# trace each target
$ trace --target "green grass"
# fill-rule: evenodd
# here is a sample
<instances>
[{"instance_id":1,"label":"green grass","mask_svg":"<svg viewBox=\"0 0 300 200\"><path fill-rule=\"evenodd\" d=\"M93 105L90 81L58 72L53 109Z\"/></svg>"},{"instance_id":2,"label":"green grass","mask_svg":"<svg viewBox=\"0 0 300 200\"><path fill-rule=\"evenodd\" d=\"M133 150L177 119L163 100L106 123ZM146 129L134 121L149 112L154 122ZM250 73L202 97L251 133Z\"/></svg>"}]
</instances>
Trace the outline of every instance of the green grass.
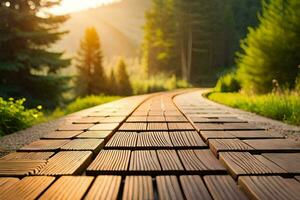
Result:
<instances>
[{"instance_id":1,"label":"green grass","mask_svg":"<svg viewBox=\"0 0 300 200\"><path fill-rule=\"evenodd\" d=\"M222 93L214 92L207 95L209 99L217 102L223 104L236 108L252 112L274 119L286 122L292 124L296 125L300 125L300 95L296 93L275 94L257 95L247 95L239 93Z\"/></svg>"}]
</instances>

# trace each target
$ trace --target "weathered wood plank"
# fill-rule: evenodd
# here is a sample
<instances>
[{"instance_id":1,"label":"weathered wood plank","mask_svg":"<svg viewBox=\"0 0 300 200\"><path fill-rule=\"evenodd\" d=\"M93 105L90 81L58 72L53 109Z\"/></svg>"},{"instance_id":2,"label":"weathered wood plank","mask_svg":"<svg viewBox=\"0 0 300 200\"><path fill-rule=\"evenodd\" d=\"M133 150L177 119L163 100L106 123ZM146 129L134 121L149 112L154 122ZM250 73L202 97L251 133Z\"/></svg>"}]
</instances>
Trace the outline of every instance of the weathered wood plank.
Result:
<instances>
[{"instance_id":1,"label":"weathered wood plank","mask_svg":"<svg viewBox=\"0 0 300 200\"><path fill-rule=\"evenodd\" d=\"M203 182L200 176L180 176L180 180L184 194L185 194L186 199L191 200L208 200L212 199Z\"/></svg>"},{"instance_id":2,"label":"weathered wood plank","mask_svg":"<svg viewBox=\"0 0 300 200\"><path fill-rule=\"evenodd\" d=\"M154 200L154 192L153 187L152 180L151 176L127 176L125 180L124 190L123 191L123 195L122 199L125 200L129 200L127 199L134 200L140 200L144 199L149 200Z\"/></svg>"},{"instance_id":3,"label":"weathered wood plank","mask_svg":"<svg viewBox=\"0 0 300 200\"><path fill-rule=\"evenodd\" d=\"M121 149L128 148L132 148L136 147L137 140L138 136L138 133L134 132L118 132L113 135L113 136L108 142L105 146L105 148L116 148Z\"/></svg>"},{"instance_id":4,"label":"weathered wood plank","mask_svg":"<svg viewBox=\"0 0 300 200\"><path fill-rule=\"evenodd\" d=\"M148 131L168 131L168 128L167 123L148 123L147 128Z\"/></svg>"},{"instance_id":5,"label":"weathered wood plank","mask_svg":"<svg viewBox=\"0 0 300 200\"><path fill-rule=\"evenodd\" d=\"M269 153L265 154L262 154L262 155L290 173L300 175L300 153Z\"/></svg>"},{"instance_id":6,"label":"weathered wood plank","mask_svg":"<svg viewBox=\"0 0 300 200\"><path fill-rule=\"evenodd\" d=\"M69 140L37 140L39 141L35 141L21 148L19 151L53 151L57 150L61 147L71 141Z\"/></svg>"},{"instance_id":7,"label":"weathered wood plank","mask_svg":"<svg viewBox=\"0 0 300 200\"><path fill-rule=\"evenodd\" d=\"M147 123L124 123L119 129L119 131L146 131L147 129Z\"/></svg>"},{"instance_id":8,"label":"weathered wood plank","mask_svg":"<svg viewBox=\"0 0 300 200\"><path fill-rule=\"evenodd\" d=\"M48 200L67 199L78 200L82 199L82 198L92 182L94 178L93 177L83 176L76 176L78 177L72 176L63 176L58 179L39 199L42 200Z\"/></svg>"},{"instance_id":9,"label":"weathered wood plank","mask_svg":"<svg viewBox=\"0 0 300 200\"><path fill-rule=\"evenodd\" d=\"M162 169L164 171L172 172L183 171L184 169L178 156L176 151L174 150L158 150L157 152L160 163L161 163Z\"/></svg>"},{"instance_id":10,"label":"weathered wood plank","mask_svg":"<svg viewBox=\"0 0 300 200\"><path fill-rule=\"evenodd\" d=\"M234 180L230 176L226 175L211 175L209 176L204 176L204 180L206 184L208 189L214 200L229 200L227 199L234 200L244 200L248 199L244 193L240 190L239 189Z\"/></svg>"},{"instance_id":11,"label":"weathered wood plank","mask_svg":"<svg viewBox=\"0 0 300 200\"><path fill-rule=\"evenodd\" d=\"M55 152L13 152L15 153L11 153L1 158L0 159L1 160L34 160L46 160L50 158L54 153Z\"/></svg>"},{"instance_id":12,"label":"weathered wood plank","mask_svg":"<svg viewBox=\"0 0 300 200\"><path fill-rule=\"evenodd\" d=\"M283 200L281 199L288 200L292 200L299 199L300 195L300 183L298 182L294 179L285 179L279 176L244 176L239 178L239 184L243 189L250 197L251 199L255 199L257 200L262 199Z\"/></svg>"},{"instance_id":13,"label":"weathered wood plank","mask_svg":"<svg viewBox=\"0 0 300 200\"><path fill-rule=\"evenodd\" d=\"M113 132L114 131L88 131L84 132L81 134L77 136L77 138L84 139L105 139L110 136Z\"/></svg>"},{"instance_id":14,"label":"weathered wood plank","mask_svg":"<svg viewBox=\"0 0 300 200\"><path fill-rule=\"evenodd\" d=\"M170 131L191 131L196 129L189 123L168 123L168 127Z\"/></svg>"},{"instance_id":15,"label":"weathered wood plank","mask_svg":"<svg viewBox=\"0 0 300 200\"><path fill-rule=\"evenodd\" d=\"M229 132L231 131L200 131L200 134L204 137L205 141L209 140L210 139L233 139L237 137Z\"/></svg>"},{"instance_id":16,"label":"weathered wood plank","mask_svg":"<svg viewBox=\"0 0 300 200\"><path fill-rule=\"evenodd\" d=\"M253 148L246 144L242 141L238 139L209 139L209 146L213 153L217 156L219 152L224 152L236 151L234 152L241 151L249 151L254 150Z\"/></svg>"},{"instance_id":17,"label":"weathered wood plank","mask_svg":"<svg viewBox=\"0 0 300 200\"><path fill-rule=\"evenodd\" d=\"M177 122L181 123L184 122L188 122L188 120L183 116L165 116L166 121L169 122L173 122L173 123Z\"/></svg>"},{"instance_id":18,"label":"weathered wood plank","mask_svg":"<svg viewBox=\"0 0 300 200\"><path fill-rule=\"evenodd\" d=\"M71 139L84 132L82 131L55 131L53 132L48 134L42 137L44 139Z\"/></svg>"},{"instance_id":19,"label":"weathered wood plank","mask_svg":"<svg viewBox=\"0 0 300 200\"><path fill-rule=\"evenodd\" d=\"M157 155L155 151L153 150L149 151L132 151L131 156L129 168L129 172L141 174L142 173L152 174L161 171L161 169Z\"/></svg>"},{"instance_id":20,"label":"weathered wood plank","mask_svg":"<svg viewBox=\"0 0 300 200\"><path fill-rule=\"evenodd\" d=\"M173 132L169 132L169 135L174 147L181 148L204 148L208 146L203 142L203 141L200 136L196 131L175 131Z\"/></svg>"},{"instance_id":21,"label":"weathered wood plank","mask_svg":"<svg viewBox=\"0 0 300 200\"><path fill-rule=\"evenodd\" d=\"M168 148L173 147L172 143L169 136L168 132L142 132L138 134L138 136L137 147L142 148L146 148L144 149L151 148Z\"/></svg>"},{"instance_id":22,"label":"weathered wood plank","mask_svg":"<svg viewBox=\"0 0 300 200\"><path fill-rule=\"evenodd\" d=\"M244 142L251 146L255 149L260 152L268 152L272 153L279 152L300 152L300 142L298 141L291 140L287 139L264 139L260 140L244 140Z\"/></svg>"},{"instance_id":23,"label":"weathered wood plank","mask_svg":"<svg viewBox=\"0 0 300 200\"><path fill-rule=\"evenodd\" d=\"M61 147L61 150L72 151L91 151L94 153L96 153L100 151L100 150L104 145L104 140L102 139L76 139L72 140L68 143Z\"/></svg>"},{"instance_id":24,"label":"weathered wood plank","mask_svg":"<svg viewBox=\"0 0 300 200\"><path fill-rule=\"evenodd\" d=\"M24 176L36 174L39 171L45 166L47 161L45 160L0 160L0 176L6 177L13 176Z\"/></svg>"},{"instance_id":25,"label":"weathered wood plank","mask_svg":"<svg viewBox=\"0 0 300 200\"><path fill-rule=\"evenodd\" d=\"M112 131L116 130L119 126L119 123L103 123L101 124L97 124L89 128L90 131Z\"/></svg>"},{"instance_id":26,"label":"weathered wood plank","mask_svg":"<svg viewBox=\"0 0 300 200\"><path fill-rule=\"evenodd\" d=\"M13 178L9 177L5 178L1 177L3 178L0 178L0 191L5 191L10 187L18 182L20 180L17 178ZM1 193L0 195L1 197Z\"/></svg>"},{"instance_id":27,"label":"weathered wood plank","mask_svg":"<svg viewBox=\"0 0 300 200\"><path fill-rule=\"evenodd\" d=\"M176 176L157 176L156 179L157 184L158 194L159 199L168 200L184 200L184 196L181 191L179 183Z\"/></svg>"}]
</instances>

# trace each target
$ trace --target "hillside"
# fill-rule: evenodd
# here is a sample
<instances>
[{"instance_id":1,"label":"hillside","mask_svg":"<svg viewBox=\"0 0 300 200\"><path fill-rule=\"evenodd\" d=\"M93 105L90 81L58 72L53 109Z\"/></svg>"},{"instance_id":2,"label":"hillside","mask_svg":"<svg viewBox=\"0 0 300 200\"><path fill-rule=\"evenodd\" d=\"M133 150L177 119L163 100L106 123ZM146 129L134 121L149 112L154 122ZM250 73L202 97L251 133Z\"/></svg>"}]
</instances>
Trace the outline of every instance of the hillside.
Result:
<instances>
[{"instance_id":1,"label":"hillside","mask_svg":"<svg viewBox=\"0 0 300 200\"><path fill-rule=\"evenodd\" d=\"M112 4L71 14L69 20L64 24L63 29L71 31L54 47L61 50L65 50L68 55L73 56L76 52L79 46L80 40L82 38L85 28L91 26L96 27L101 39L103 51L107 62L112 61L115 57L122 56L129 58L135 58L139 53L139 48L143 35L142 27L144 22L144 16L145 12L150 6L152 0L124 0L121 2Z\"/></svg>"}]
</instances>

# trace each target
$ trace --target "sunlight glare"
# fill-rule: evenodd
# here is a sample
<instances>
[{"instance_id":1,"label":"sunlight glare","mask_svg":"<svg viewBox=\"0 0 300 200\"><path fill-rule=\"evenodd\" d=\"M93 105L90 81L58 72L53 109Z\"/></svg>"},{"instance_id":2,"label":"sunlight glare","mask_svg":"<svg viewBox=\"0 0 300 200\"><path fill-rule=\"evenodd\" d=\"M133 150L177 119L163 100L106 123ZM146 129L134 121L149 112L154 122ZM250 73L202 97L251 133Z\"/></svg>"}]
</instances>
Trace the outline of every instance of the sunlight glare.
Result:
<instances>
[{"instance_id":1,"label":"sunlight glare","mask_svg":"<svg viewBox=\"0 0 300 200\"><path fill-rule=\"evenodd\" d=\"M86 9L98 7L98 6L115 2L118 2L122 0L62 0L61 4L50 9L50 13L58 15L71 13L74 12L82 10L86 10Z\"/></svg>"}]
</instances>

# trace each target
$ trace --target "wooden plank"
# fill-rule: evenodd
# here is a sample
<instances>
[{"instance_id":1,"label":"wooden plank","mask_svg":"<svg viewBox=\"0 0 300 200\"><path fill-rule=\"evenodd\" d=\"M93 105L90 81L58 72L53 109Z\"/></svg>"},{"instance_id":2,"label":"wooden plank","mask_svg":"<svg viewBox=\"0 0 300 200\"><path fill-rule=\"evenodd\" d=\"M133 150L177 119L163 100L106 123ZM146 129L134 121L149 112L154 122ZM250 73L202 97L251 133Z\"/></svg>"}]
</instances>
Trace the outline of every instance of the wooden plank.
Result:
<instances>
[{"instance_id":1,"label":"wooden plank","mask_svg":"<svg viewBox=\"0 0 300 200\"><path fill-rule=\"evenodd\" d=\"M87 169L87 174L122 174L126 171L127 171L131 152L128 150L102 150L95 159L90 165Z\"/></svg>"},{"instance_id":2,"label":"wooden plank","mask_svg":"<svg viewBox=\"0 0 300 200\"><path fill-rule=\"evenodd\" d=\"M300 176L295 176L295 179L299 181L300 183Z\"/></svg>"},{"instance_id":3,"label":"wooden plank","mask_svg":"<svg viewBox=\"0 0 300 200\"><path fill-rule=\"evenodd\" d=\"M88 131L84 132L81 134L77 136L77 138L84 139L105 139L110 136L113 132L111 131Z\"/></svg>"},{"instance_id":4,"label":"wooden plank","mask_svg":"<svg viewBox=\"0 0 300 200\"><path fill-rule=\"evenodd\" d=\"M45 160L0 160L0 176L6 177L13 176L23 176L36 174L39 171L45 166L47 161Z\"/></svg>"},{"instance_id":5,"label":"wooden plank","mask_svg":"<svg viewBox=\"0 0 300 200\"><path fill-rule=\"evenodd\" d=\"M92 182L94 178L93 177L83 176L76 176L78 177L72 176L63 176L58 179L39 199L42 200L46 200L67 199L78 200L82 199L82 198Z\"/></svg>"},{"instance_id":6,"label":"wooden plank","mask_svg":"<svg viewBox=\"0 0 300 200\"><path fill-rule=\"evenodd\" d=\"M126 118L127 117L113 116L109 116L111 117L107 117L101 120L100 123L119 123L123 122Z\"/></svg>"},{"instance_id":7,"label":"wooden plank","mask_svg":"<svg viewBox=\"0 0 300 200\"><path fill-rule=\"evenodd\" d=\"M82 131L55 131L53 132L48 134L42 137L44 139L69 139L73 138L82 133L84 132Z\"/></svg>"},{"instance_id":8,"label":"wooden plank","mask_svg":"<svg viewBox=\"0 0 300 200\"><path fill-rule=\"evenodd\" d=\"M61 147L71 141L69 140L37 140L39 141L35 141L21 148L19 151L53 151L57 150Z\"/></svg>"},{"instance_id":9,"label":"wooden plank","mask_svg":"<svg viewBox=\"0 0 300 200\"><path fill-rule=\"evenodd\" d=\"M60 131L83 131L87 130L91 127L95 125L93 124L66 124L68 125L63 125L58 128L57 130Z\"/></svg>"},{"instance_id":10,"label":"wooden plank","mask_svg":"<svg viewBox=\"0 0 300 200\"><path fill-rule=\"evenodd\" d=\"M274 166L274 164L270 161L265 160L261 160L260 161L259 156L254 156L247 152L219 152L220 160L226 167L229 171L232 176L236 179L238 176L243 175L268 175L279 174L283 174L288 173L284 171L284 170Z\"/></svg>"},{"instance_id":11,"label":"wooden plank","mask_svg":"<svg viewBox=\"0 0 300 200\"><path fill-rule=\"evenodd\" d=\"M281 199L288 200L292 200L299 199L300 195L300 183L298 182L294 179L285 179L279 176L244 176L239 178L239 184L242 188L249 196L252 199L262 199L283 200Z\"/></svg>"},{"instance_id":12,"label":"wooden plank","mask_svg":"<svg viewBox=\"0 0 300 200\"><path fill-rule=\"evenodd\" d=\"M226 131L228 132L236 137L240 139L269 139L267 138L280 139L280 138L283 139L284 137L284 136L278 133L277 133L270 131L259 130L257 131Z\"/></svg>"},{"instance_id":13,"label":"wooden plank","mask_svg":"<svg viewBox=\"0 0 300 200\"><path fill-rule=\"evenodd\" d=\"M188 122L188 120L183 116L165 116L166 121L169 122L174 122L172 123L177 122L181 123L184 122Z\"/></svg>"},{"instance_id":14,"label":"wooden plank","mask_svg":"<svg viewBox=\"0 0 300 200\"><path fill-rule=\"evenodd\" d=\"M105 146L105 148L122 148L120 149L128 148L132 148L136 147L137 140L138 136L138 133L134 132L118 132L113 135L113 136L108 142Z\"/></svg>"},{"instance_id":15,"label":"wooden plank","mask_svg":"<svg viewBox=\"0 0 300 200\"><path fill-rule=\"evenodd\" d=\"M91 151L94 153L96 153L100 151L100 150L104 145L104 140L102 139L76 139L72 140L68 143L61 147L61 150L72 151Z\"/></svg>"},{"instance_id":16,"label":"wooden plank","mask_svg":"<svg viewBox=\"0 0 300 200\"><path fill-rule=\"evenodd\" d=\"M257 127L251 124L247 123L195 123L195 126L199 129L197 130L204 131L223 131L240 130L264 130L263 128Z\"/></svg>"},{"instance_id":17,"label":"wooden plank","mask_svg":"<svg viewBox=\"0 0 300 200\"><path fill-rule=\"evenodd\" d=\"M125 121L128 122L146 122L147 120L147 116L131 116Z\"/></svg>"},{"instance_id":18,"label":"wooden plank","mask_svg":"<svg viewBox=\"0 0 300 200\"><path fill-rule=\"evenodd\" d=\"M226 170L210 151L211 150L179 150L178 153L181 160L186 171L198 173L208 174L215 173L224 173L227 171Z\"/></svg>"},{"instance_id":19,"label":"wooden plank","mask_svg":"<svg viewBox=\"0 0 300 200\"><path fill-rule=\"evenodd\" d=\"M62 175L80 175L91 160L92 153L89 151L68 151L64 152L60 152L55 155L51 158L49 160L46 166L41 169L37 174L40 175L55 175L53 176Z\"/></svg>"},{"instance_id":20,"label":"wooden plank","mask_svg":"<svg viewBox=\"0 0 300 200\"><path fill-rule=\"evenodd\" d=\"M268 152L272 153L279 152L300 152L300 142L298 141L291 140L287 139L265 139L261 140L244 140L244 142L251 146L255 149L260 152Z\"/></svg>"},{"instance_id":21,"label":"wooden plank","mask_svg":"<svg viewBox=\"0 0 300 200\"><path fill-rule=\"evenodd\" d=\"M147 130L147 123L124 123L119 129L119 131L143 131Z\"/></svg>"},{"instance_id":22,"label":"wooden plank","mask_svg":"<svg viewBox=\"0 0 300 200\"><path fill-rule=\"evenodd\" d=\"M127 176L125 180L124 190L123 191L123 195L122 199L125 200L131 199L132 200L140 200L144 199L149 200L154 200L154 192L153 187L152 180L151 176Z\"/></svg>"},{"instance_id":23,"label":"wooden plank","mask_svg":"<svg viewBox=\"0 0 300 200\"><path fill-rule=\"evenodd\" d=\"M115 200L117 199L120 188L122 178L120 177L122 176L97 176L94 183L93 183L91 188L87 194L85 198L85 200L96 200L94 199L101 200Z\"/></svg>"},{"instance_id":24,"label":"wooden plank","mask_svg":"<svg viewBox=\"0 0 300 200\"><path fill-rule=\"evenodd\" d=\"M163 114L165 114L165 116L182 116L182 114L181 113L177 111L173 112L169 111L167 111Z\"/></svg>"},{"instance_id":25,"label":"wooden plank","mask_svg":"<svg viewBox=\"0 0 300 200\"><path fill-rule=\"evenodd\" d=\"M300 154L298 153L270 153L266 154L261 154L265 157L275 163L279 166L284 169L288 172L292 174L295 174L300 175Z\"/></svg>"},{"instance_id":26,"label":"wooden plank","mask_svg":"<svg viewBox=\"0 0 300 200\"><path fill-rule=\"evenodd\" d=\"M7 200L19 199L20 200L31 200L35 199L52 183L55 179L54 177L44 176L39 176L35 177L26 177L12 185L6 190L2 190L0 193L0 199Z\"/></svg>"},{"instance_id":27,"label":"wooden plank","mask_svg":"<svg viewBox=\"0 0 300 200\"><path fill-rule=\"evenodd\" d=\"M200 136L196 131L176 131L174 132L169 132L169 135L174 147L188 148L204 148L208 146L203 142L203 141Z\"/></svg>"},{"instance_id":28,"label":"wooden plank","mask_svg":"<svg viewBox=\"0 0 300 200\"><path fill-rule=\"evenodd\" d=\"M1 158L0 159L1 160L46 160L50 158L54 153L55 152L13 152Z\"/></svg>"},{"instance_id":29,"label":"wooden plank","mask_svg":"<svg viewBox=\"0 0 300 200\"><path fill-rule=\"evenodd\" d=\"M236 117L219 117L213 118L197 117L191 117L191 120L195 123L244 123L247 121L243 120L242 120Z\"/></svg>"},{"instance_id":30,"label":"wooden plank","mask_svg":"<svg viewBox=\"0 0 300 200\"><path fill-rule=\"evenodd\" d=\"M129 172L141 174L143 173L152 174L161 171L161 169L156 152L154 150L148 151L142 150L144 151L132 151L131 156L129 168Z\"/></svg>"},{"instance_id":31,"label":"wooden plank","mask_svg":"<svg viewBox=\"0 0 300 200\"><path fill-rule=\"evenodd\" d=\"M254 150L253 148L246 144L242 141L238 139L209 139L209 146L213 153L217 156L219 152L224 152L236 151L234 152L241 151L249 151Z\"/></svg>"},{"instance_id":32,"label":"wooden plank","mask_svg":"<svg viewBox=\"0 0 300 200\"><path fill-rule=\"evenodd\" d=\"M222 124L216 123L195 123L195 127L200 131L202 132L203 131L222 131L224 130L224 126L223 128Z\"/></svg>"},{"instance_id":33,"label":"wooden plank","mask_svg":"<svg viewBox=\"0 0 300 200\"><path fill-rule=\"evenodd\" d=\"M184 196L181 191L179 183L176 176L157 176L156 179L157 187L158 191L158 195L159 199L168 200L184 200Z\"/></svg>"},{"instance_id":34,"label":"wooden plank","mask_svg":"<svg viewBox=\"0 0 300 200\"><path fill-rule=\"evenodd\" d=\"M200 131L200 133L203 137L205 140L206 142L209 139L233 139L237 137L229 132L231 131Z\"/></svg>"},{"instance_id":35,"label":"wooden plank","mask_svg":"<svg viewBox=\"0 0 300 200\"><path fill-rule=\"evenodd\" d=\"M244 193L240 190L239 189L234 180L230 176L226 175L212 175L208 176L204 176L204 180L209 191L214 200L229 200L227 199L234 200L244 200L248 199Z\"/></svg>"},{"instance_id":36,"label":"wooden plank","mask_svg":"<svg viewBox=\"0 0 300 200\"><path fill-rule=\"evenodd\" d=\"M185 194L186 199L191 200L208 200L212 199L203 182L200 176L180 176L180 180L184 194Z\"/></svg>"},{"instance_id":37,"label":"wooden plank","mask_svg":"<svg viewBox=\"0 0 300 200\"><path fill-rule=\"evenodd\" d=\"M138 147L147 149L148 148L168 148L173 147L172 143L169 136L168 132L142 132L138 134L137 148Z\"/></svg>"},{"instance_id":38,"label":"wooden plank","mask_svg":"<svg viewBox=\"0 0 300 200\"><path fill-rule=\"evenodd\" d=\"M168 123L168 129L171 131L179 131L184 130L186 131L191 130L191 131L196 129L189 123Z\"/></svg>"},{"instance_id":39,"label":"wooden plank","mask_svg":"<svg viewBox=\"0 0 300 200\"><path fill-rule=\"evenodd\" d=\"M145 121L150 122L165 122L166 121L164 116L147 116L147 120Z\"/></svg>"},{"instance_id":40,"label":"wooden plank","mask_svg":"<svg viewBox=\"0 0 300 200\"><path fill-rule=\"evenodd\" d=\"M82 117L84 118L77 119L77 120L72 123L74 124L95 124L99 123L104 119L106 118L104 117Z\"/></svg>"},{"instance_id":41,"label":"wooden plank","mask_svg":"<svg viewBox=\"0 0 300 200\"><path fill-rule=\"evenodd\" d=\"M150 131L168 131L168 128L167 123L148 123L147 130Z\"/></svg>"},{"instance_id":42,"label":"wooden plank","mask_svg":"<svg viewBox=\"0 0 300 200\"><path fill-rule=\"evenodd\" d=\"M116 130L119 126L119 123L101 123L103 124L98 124L93 126L90 128L88 129L91 131L112 131Z\"/></svg>"},{"instance_id":43,"label":"wooden plank","mask_svg":"<svg viewBox=\"0 0 300 200\"><path fill-rule=\"evenodd\" d=\"M162 170L165 171L171 172L171 173L179 171L183 171L184 169L178 156L176 151L174 150L158 150L157 153L158 157L162 167Z\"/></svg>"},{"instance_id":44,"label":"wooden plank","mask_svg":"<svg viewBox=\"0 0 300 200\"><path fill-rule=\"evenodd\" d=\"M9 177L5 178L1 177L3 178L0 178L0 191L5 191L13 185L17 183L19 180L18 178L13 178ZM1 197L1 193L0 195Z\"/></svg>"}]
</instances>

